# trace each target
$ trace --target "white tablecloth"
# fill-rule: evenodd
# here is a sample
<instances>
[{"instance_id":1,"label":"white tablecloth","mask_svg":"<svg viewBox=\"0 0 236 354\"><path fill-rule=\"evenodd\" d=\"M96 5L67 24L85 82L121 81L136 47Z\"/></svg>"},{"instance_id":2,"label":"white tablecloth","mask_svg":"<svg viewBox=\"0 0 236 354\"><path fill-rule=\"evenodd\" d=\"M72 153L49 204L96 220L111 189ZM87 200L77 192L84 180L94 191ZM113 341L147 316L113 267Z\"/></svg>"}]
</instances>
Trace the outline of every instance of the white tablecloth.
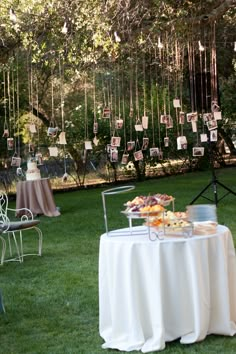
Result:
<instances>
[{"instance_id":1,"label":"white tablecloth","mask_svg":"<svg viewBox=\"0 0 236 354\"><path fill-rule=\"evenodd\" d=\"M119 236L115 237L102 234L100 241L99 266L99 332L105 342L102 347L118 349L123 351L140 350L144 353L164 349L166 341L170 341L180 338L181 343L191 343L203 340L207 334L232 335L236 334L236 264L235 251L231 234L226 226L218 225L217 235L192 237L188 239L171 237L161 241L150 241L147 234L143 236L141 227L134 227L132 236ZM139 232L139 236L135 235Z\"/></svg>"}]
</instances>

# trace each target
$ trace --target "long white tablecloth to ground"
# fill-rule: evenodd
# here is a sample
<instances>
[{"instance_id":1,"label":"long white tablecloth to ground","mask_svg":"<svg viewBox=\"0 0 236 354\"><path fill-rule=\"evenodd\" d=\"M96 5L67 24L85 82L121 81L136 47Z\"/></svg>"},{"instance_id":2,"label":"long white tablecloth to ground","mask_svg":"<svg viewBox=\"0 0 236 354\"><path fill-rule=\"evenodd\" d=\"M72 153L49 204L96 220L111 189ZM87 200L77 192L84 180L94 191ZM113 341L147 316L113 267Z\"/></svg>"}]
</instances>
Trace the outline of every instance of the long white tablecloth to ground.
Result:
<instances>
[{"instance_id":1,"label":"long white tablecloth to ground","mask_svg":"<svg viewBox=\"0 0 236 354\"><path fill-rule=\"evenodd\" d=\"M132 236L117 236L124 234L124 229L118 230L114 238L103 233L100 240L99 267L99 332L105 342L102 347L117 349L123 351L140 350L145 353L165 349L165 343L180 338L180 343L192 343L203 340L208 334L215 334L233 336L236 332L236 257L231 232L226 226L218 225L217 234L213 235L188 238L168 238L151 242L142 227L134 227ZM129 232L128 228L125 233Z\"/></svg>"}]
</instances>

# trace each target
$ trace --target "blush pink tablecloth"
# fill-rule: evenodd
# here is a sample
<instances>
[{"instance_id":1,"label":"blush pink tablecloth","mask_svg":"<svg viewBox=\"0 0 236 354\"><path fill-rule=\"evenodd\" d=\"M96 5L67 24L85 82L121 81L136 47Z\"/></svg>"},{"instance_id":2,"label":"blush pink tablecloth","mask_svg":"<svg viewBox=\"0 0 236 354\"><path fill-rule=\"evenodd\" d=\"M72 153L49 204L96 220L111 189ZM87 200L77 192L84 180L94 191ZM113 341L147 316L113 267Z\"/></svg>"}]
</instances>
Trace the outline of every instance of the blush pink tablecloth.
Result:
<instances>
[{"instance_id":1,"label":"blush pink tablecloth","mask_svg":"<svg viewBox=\"0 0 236 354\"><path fill-rule=\"evenodd\" d=\"M43 178L43 179L32 181L21 181L17 183L16 206L17 209L26 208L30 209L34 215L40 215L42 214L51 217L58 216L61 214L56 207L51 187L50 182L48 178ZM21 216L20 211L16 216Z\"/></svg>"}]
</instances>

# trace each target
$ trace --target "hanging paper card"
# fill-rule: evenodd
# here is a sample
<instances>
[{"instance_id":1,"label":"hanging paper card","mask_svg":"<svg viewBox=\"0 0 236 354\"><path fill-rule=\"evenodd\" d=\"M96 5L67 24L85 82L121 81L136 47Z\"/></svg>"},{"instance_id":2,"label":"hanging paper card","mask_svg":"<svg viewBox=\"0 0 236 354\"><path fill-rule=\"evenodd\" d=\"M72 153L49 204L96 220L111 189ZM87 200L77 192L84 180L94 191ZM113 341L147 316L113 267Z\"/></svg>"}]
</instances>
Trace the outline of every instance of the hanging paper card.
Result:
<instances>
[{"instance_id":1,"label":"hanging paper card","mask_svg":"<svg viewBox=\"0 0 236 354\"><path fill-rule=\"evenodd\" d=\"M185 136L179 136L177 139L177 149L179 150L183 149L187 149L187 140Z\"/></svg>"},{"instance_id":2,"label":"hanging paper card","mask_svg":"<svg viewBox=\"0 0 236 354\"><path fill-rule=\"evenodd\" d=\"M18 177L22 177L23 175L23 171L21 167L17 167L16 172L16 173Z\"/></svg>"},{"instance_id":3,"label":"hanging paper card","mask_svg":"<svg viewBox=\"0 0 236 354\"><path fill-rule=\"evenodd\" d=\"M43 160L42 155L41 153L36 153L35 155L35 159L38 165L42 165L43 164Z\"/></svg>"},{"instance_id":4,"label":"hanging paper card","mask_svg":"<svg viewBox=\"0 0 236 354\"><path fill-rule=\"evenodd\" d=\"M208 131L209 130L213 130L217 128L217 121L215 120L211 120L207 122Z\"/></svg>"},{"instance_id":5,"label":"hanging paper card","mask_svg":"<svg viewBox=\"0 0 236 354\"><path fill-rule=\"evenodd\" d=\"M134 113L134 109L132 107L130 108L129 117L132 118Z\"/></svg>"},{"instance_id":6,"label":"hanging paper card","mask_svg":"<svg viewBox=\"0 0 236 354\"><path fill-rule=\"evenodd\" d=\"M167 147L169 146L169 137L165 137L164 140L164 146Z\"/></svg>"},{"instance_id":7,"label":"hanging paper card","mask_svg":"<svg viewBox=\"0 0 236 354\"><path fill-rule=\"evenodd\" d=\"M207 134L200 134L200 141L203 142L207 142L208 140Z\"/></svg>"},{"instance_id":8,"label":"hanging paper card","mask_svg":"<svg viewBox=\"0 0 236 354\"><path fill-rule=\"evenodd\" d=\"M134 152L134 157L135 161L138 161L143 160L143 155L142 150L139 150Z\"/></svg>"},{"instance_id":9,"label":"hanging paper card","mask_svg":"<svg viewBox=\"0 0 236 354\"><path fill-rule=\"evenodd\" d=\"M135 141L130 141L128 142L127 143L127 149L128 151L132 151L135 147Z\"/></svg>"},{"instance_id":10,"label":"hanging paper card","mask_svg":"<svg viewBox=\"0 0 236 354\"><path fill-rule=\"evenodd\" d=\"M110 118L111 114L110 108L109 107L105 107L103 110L103 118Z\"/></svg>"},{"instance_id":11,"label":"hanging paper card","mask_svg":"<svg viewBox=\"0 0 236 354\"><path fill-rule=\"evenodd\" d=\"M111 145L109 144L106 145L106 150L109 155L111 149Z\"/></svg>"},{"instance_id":12,"label":"hanging paper card","mask_svg":"<svg viewBox=\"0 0 236 354\"><path fill-rule=\"evenodd\" d=\"M30 153L34 153L34 151L35 147L33 143L29 143L28 146L28 150Z\"/></svg>"},{"instance_id":13,"label":"hanging paper card","mask_svg":"<svg viewBox=\"0 0 236 354\"><path fill-rule=\"evenodd\" d=\"M93 133L96 134L98 133L98 124L99 123L95 122L93 124Z\"/></svg>"},{"instance_id":14,"label":"hanging paper card","mask_svg":"<svg viewBox=\"0 0 236 354\"><path fill-rule=\"evenodd\" d=\"M212 113L204 113L203 116L203 120L205 123L213 119L213 117Z\"/></svg>"},{"instance_id":15,"label":"hanging paper card","mask_svg":"<svg viewBox=\"0 0 236 354\"><path fill-rule=\"evenodd\" d=\"M183 112L179 112L179 124L184 124L185 122L185 113Z\"/></svg>"},{"instance_id":16,"label":"hanging paper card","mask_svg":"<svg viewBox=\"0 0 236 354\"><path fill-rule=\"evenodd\" d=\"M8 129L4 129L3 136L2 137L8 138L9 136L9 130Z\"/></svg>"},{"instance_id":17,"label":"hanging paper card","mask_svg":"<svg viewBox=\"0 0 236 354\"><path fill-rule=\"evenodd\" d=\"M58 127L48 127L47 134L47 135L51 137L55 137L56 136L58 131Z\"/></svg>"},{"instance_id":18,"label":"hanging paper card","mask_svg":"<svg viewBox=\"0 0 236 354\"><path fill-rule=\"evenodd\" d=\"M222 116L221 111L217 111L219 112L214 112L214 119L217 120L222 120Z\"/></svg>"},{"instance_id":19,"label":"hanging paper card","mask_svg":"<svg viewBox=\"0 0 236 354\"><path fill-rule=\"evenodd\" d=\"M36 125L34 124L30 124L29 127L29 131L32 133L36 133L37 132L36 129Z\"/></svg>"},{"instance_id":20,"label":"hanging paper card","mask_svg":"<svg viewBox=\"0 0 236 354\"><path fill-rule=\"evenodd\" d=\"M187 113L187 122L194 122L192 121L196 122L198 120L198 116L197 112L190 112L192 113Z\"/></svg>"},{"instance_id":21,"label":"hanging paper card","mask_svg":"<svg viewBox=\"0 0 236 354\"><path fill-rule=\"evenodd\" d=\"M168 117L167 115L161 115L160 118L160 123L165 124L167 123Z\"/></svg>"},{"instance_id":22,"label":"hanging paper card","mask_svg":"<svg viewBox=\"0 0 236 354\"><path fill-rule=\"evenodd\" d=\"M204 154L204 147L194 147L192 150L193 157L194 156L203 156Z\"/></svg>"},{"instance_id":23,"label":"hanging paper card","mask_svg":"<svg viewBox=\"0 0 236 354\"><path fill-rule=\"evenodd\" d=\"M191 122L192 126L192 132L195 132L196 134L197 130L197 122L196 121L193 121Z\"/></svg>"},{"instance_id":24,"label":"hanging paper card","mask_svg":"<svg viewBox=\"0 0 236 354\"><path fill-rule=\"evenodd\" d=\"M121 138L119 137L113 137L115 136L111 137L111 145L115 147L119 147L120 146Z\"/></svg>"},{"instance_id":25,"label":"hanging paper card","mask_svg":"<svg viewBox=\"0 0 236 354\"><path fill-rule=\"evenodd\" d=\"M121 164L125 164L124 165L128 163L129 154L123 154L122 157Z\"/></svg>"},{"instance_id":26,"label":"hanging paper card","mask_svg":"<svg viewBox=\"0 0 236 354\"><path fill-rule=\"evenodd\" d=\"M59 144L64 145L66 145L67 144L66 139L65 132L61 132L59 135Z\"/></svg>"},{"instance_id":27,"label":"hanging paper card","mask_svg":"<svg viewBox=\"0 0 236 354\"><path fill-rule=\"evenodd\" d=\"M51 157L57 157L58 155L58 148L56 147L49 147L48 150L49 148L49 153Z\"/></svg>"},{"instance_id":28,"label":"hanging paper card","mask_svg":"<svg viewBox=\"0 0 236 354\"><path fill-rule=\"evenodd\" d=\"M149 152L150 150L150 157L155 157L159 156L159 148L155 147L154 148L150 148Z\"/></svg>"},{"instance_id":29,"label":"hanging paper card","mask_svg":"<svg viewBox=\"0 0 236 354\"><path fill-rule=\"evenodd\" d=\"M142 124L135 124L135 131L143 131L143 127Z\"/></svg>"},{"instance_id":30,"label":"hanging paper card","mask_svg":"<svg viewBox=\"0 0 236 354\"><path fill-rule=\"evenodd\" d=\"M142 123L143 129L148 129L148 117L147 116L143 116L142 119Z\"/></svg>"},{"instance_id":31,"label":"hanging paper card","mask_svg":"<svg viewBox=\"0 0 236 354\"><path fill-rule=\"evenodd\" d=\"M115 122L115 128L118 129L122 129L123 125L123 119L117 119Z\"/></svg>"},{"instance_id":32,"label":"hanging paper card","mask_svg":"<svg viewBox=\"0 0 236 354\"><path fill-rule=\"evenodd\" d=\"M88 150L92 150L92 145L91 141L85 141L85 149Z\"/></svg>"},{"instance_id":33,"label":"hanging paper card","mask_svg":"<svg viewBox=\"0 0 236 354\"><path fill-rule=\"evenodd\" d=\"M13 150L14 146L14 139L12 138L7 138L7 149L9 150Z\"/></svg>"},{"instance_id":34,"label":"hanging paper card","mask_svg":"<svg viewBox=\"0 0 236 354\"><path fill-rule=\"evenodd\" d=\"M166 126L167 129L173 128L173 121L172 117L168 115L167 117Z\"/></svg>"},{"instance_id":35,"label":"hanging paper card","mask_svg":"<svg viewBox=\"0 0 236 354\"><path fill-rule=\"evenodd\" d=\"M118 150L115 148L111 148L110 153L110 161L113 162L118 162Z\"/></svg>"},{"instance_id":36,"label":"hanging paper card","mask_svg":"<svg viewBox=\"0 0 236 354\"><path fill-rule=\"evenodd\" d=\"M95 134L95 137L93 138L93 142L95 146L97 146L99 142L99 140Z\"/></svg>"},{"instance_id":37,"label":"hanging paper card","mask_svg":"<svg viewBox=\"0 0 236 354\"><path fill-rule=\"evenodd\" d=\"M173 101L173 104L174 108L180 108L181 107L180 104L180 100L177 98L176 97Z\"/></svg>"},{"instance_id":38,"label":"hanging paper card","mask_svg":"<svg viewBox=\"0 0 236 354\"><path fill-rule=\"evenodd\" d=\"M20 167L21 163L21 158L19 157L14 157L13 155L11 162L11 166L18 167Z\"/></svg>"},{"instance_id":39,"label":"hanging paper card","mask_svg":"<svg viewBox=\"0 0 236 354\"><path fill-rule=\"evenodd\" d=\"M210 141L213 142L217 141L217 136L218 138L217 131L218 130L211 130L210 133Z\"/></svg>"},{"instance_id":40,"label":"hanging paper card","mask_svg":"<svg viewBox=\"0 0 236 354\"><path fill-rule=\"evenodd\" d=\"M217 101L212 101L211 106L212 113L213 112L218 112L220 109L219 104L218 106Z\"/></svg>"},{"instance_id":41,"label":"hanging paper card","mask_svg":"<svg viewBox=\"0 0 236 354\"><path fill-rule=\"evenodd\" d=\"M143 138L142 150L147 150L149 143L149 138L145 138L147 137Z\"/></svg>"}]
</instances>

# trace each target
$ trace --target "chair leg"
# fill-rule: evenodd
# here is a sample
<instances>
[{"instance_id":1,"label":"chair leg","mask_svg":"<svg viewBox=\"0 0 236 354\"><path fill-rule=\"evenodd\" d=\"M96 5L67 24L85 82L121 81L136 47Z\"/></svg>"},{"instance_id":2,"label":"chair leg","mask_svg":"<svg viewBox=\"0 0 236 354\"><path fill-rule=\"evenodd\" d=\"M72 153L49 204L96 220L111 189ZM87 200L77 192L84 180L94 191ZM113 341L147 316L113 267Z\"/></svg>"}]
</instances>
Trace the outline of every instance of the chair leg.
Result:
<instances>
[{"instance_id":1,"label":"chair leg","mask_svg":"<svg viewBox=\"0 0 236 354\"><path fill-rule=\"evenodd\" d=\"M20 241L21 253L22 261L25 256L37 255L40 256L42 255L42 249L43 235L41 230L37 227L34 227L31 229L35 230L38 236L38 252L36 253L30 253L24 254L23 245L23 236L21 232L20 233Z\"/></svg>"},{"instance_id":2,"label":"chair leg","mask_svg":"<svg viewBox=\"0 0 236 354\"><path fill-rule=\"evenodd\" d=\"M2 242L2 250L1 259L1 263L0 264L3 265L5 256L6 248L6 244L4 239L1 235L0 238Z\"/></svg>"},{"instance_id":3,"label":"chair leg","mask_svg":"<svg viewBox=\"0 0 236 354\"><path fill-rule=\"evenodd\" d=\"M4 259L4 262L17 261L19 261L21 263L23 260L21 254L16 237L15 232L11 231L12 232L8 232L8 240L9 248L10 258L6 259ZM13 256L11 244L11 239L10 241L11 235L14 241L17 255L16 257Z\"/></svg>"}]
</instances>

